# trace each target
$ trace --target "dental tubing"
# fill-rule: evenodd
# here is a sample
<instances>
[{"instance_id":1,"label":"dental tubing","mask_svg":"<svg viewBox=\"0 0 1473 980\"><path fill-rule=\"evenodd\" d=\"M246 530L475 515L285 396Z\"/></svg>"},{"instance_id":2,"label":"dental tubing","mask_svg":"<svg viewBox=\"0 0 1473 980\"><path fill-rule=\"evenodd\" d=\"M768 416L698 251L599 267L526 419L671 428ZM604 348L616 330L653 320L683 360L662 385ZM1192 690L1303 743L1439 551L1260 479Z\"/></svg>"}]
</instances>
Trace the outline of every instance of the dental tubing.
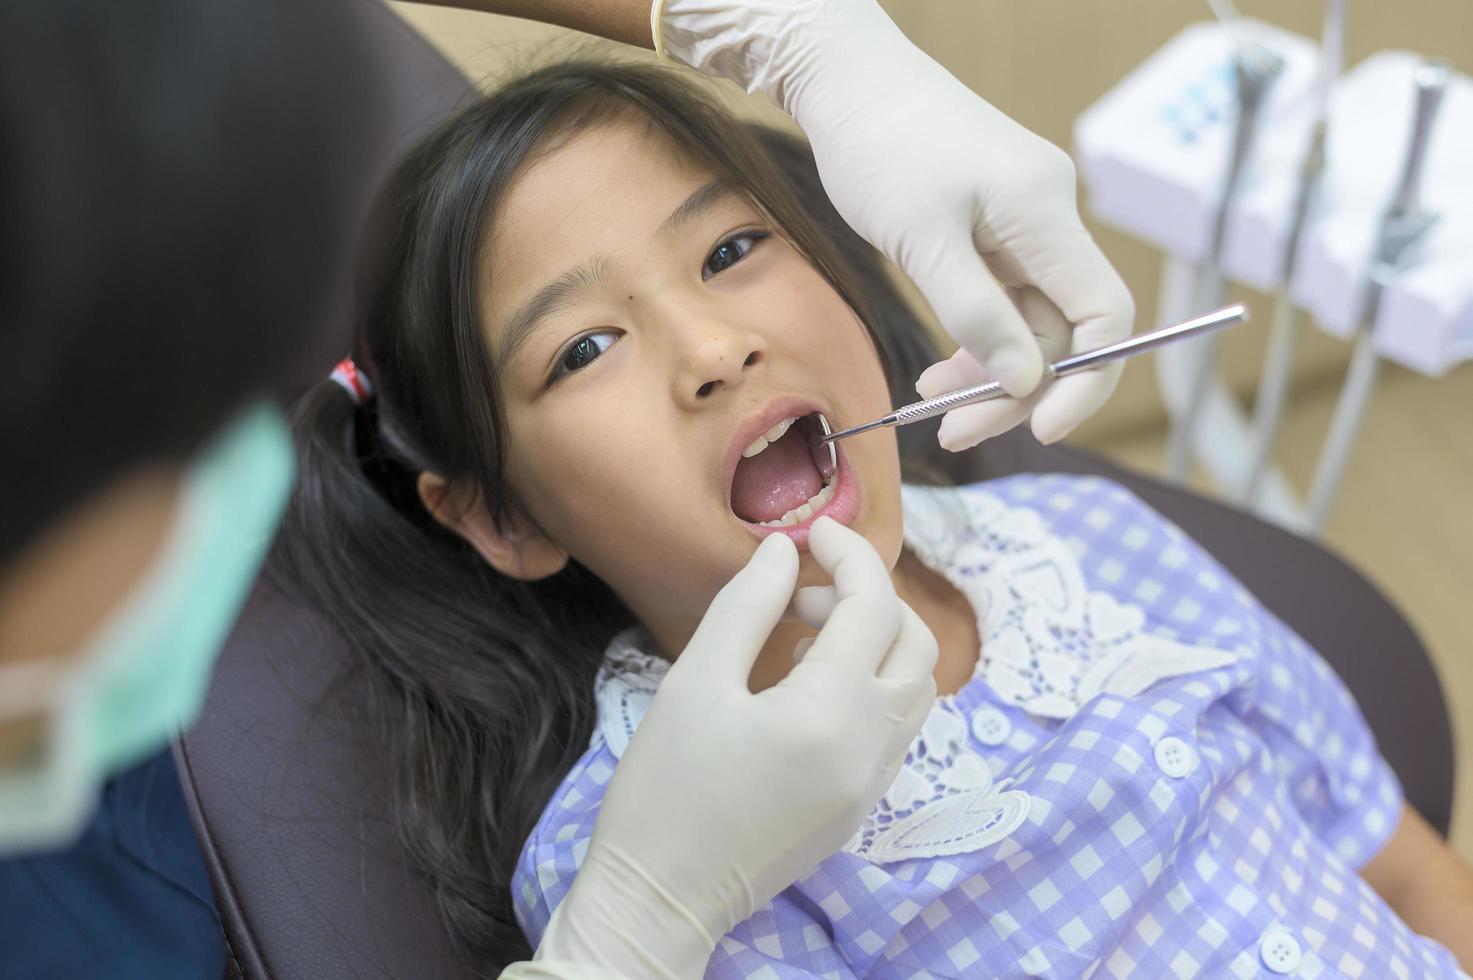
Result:
<instances>
[{"instance_id":1,"label":"dental tubing","mask_svg":"<svg viewBox=\"0 0 1473 980\"><path fill-rule=\"evenodd\" d=\"M1396 280L1407 257L1439 218L1421 202L1423 175L1434 127L1448 84L1450 71L1446 62L1428 61L1414 74L1414 112L1398 185L1381 220L1373 258L1362 303L1361 324L1352 358L1311 484L1307 506L1308 529L1317 533L1323 529L1344 477L1354 443L1375 388L1380 358L1375 348L1374 334L1386 287Z\"/></svg>"},{"instance_id":2,"label":"dental tubing","mask_svg":"<svg viewBox=\"0 0 1473 980\"><path fill-rule=\"evenodd\" d=\"M1291 289L1297 272L1301 238L1318 198L1326 161L1326 144L1332 92L1342 66L1347 0L1327 0L1312 106L1314 115L1308 147L1301 162L1291 210L1267 346L1254 403L1252 421L1253 437L1247 475L1234 496L1234 504L1250 506L1256 505L1269 466L1289 388L1298 329L1298 313Z\"/></svg>"}]
</instances>

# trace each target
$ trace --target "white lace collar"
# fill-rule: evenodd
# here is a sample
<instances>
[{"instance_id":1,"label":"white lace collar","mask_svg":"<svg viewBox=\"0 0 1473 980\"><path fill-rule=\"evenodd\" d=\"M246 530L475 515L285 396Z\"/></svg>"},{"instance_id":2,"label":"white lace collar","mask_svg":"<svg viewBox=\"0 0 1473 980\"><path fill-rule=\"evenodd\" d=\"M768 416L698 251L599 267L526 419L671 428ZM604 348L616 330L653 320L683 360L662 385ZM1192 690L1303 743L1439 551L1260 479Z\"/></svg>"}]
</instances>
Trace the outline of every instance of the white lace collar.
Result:
<instances>
[{"instance_id":1,"label":"white lace collar","mask_svg":"<svg viewBox=\"0 0 1473 980\"><path fill-rule=\"evenodd\" d=\"M1038 716L1063 720L1103 692L1131 698L1163 679L1232 664L1237 657L1220 649L1182 644L1147 631L1144 612L1102 591L1089 589L1077 557L1063 539L1050 533L1040 514L1029 508L1011 507L989 492L903 487L906 542L921 561L945 577L970 600L977 613L982 652L973 677L984 679L998 698Z\"/></svg>"},{"instance_id":2,"label":"white lace collar","mask_svg":"<svg viewBox=\"0 0 1473 980\"><path fill-rule=\"evenodd\" d=\"M654 645L643 626L633 626L622 631L614 637L605 653L595 684L598 722L593 732L593 744L606 743L616 758L620 757L645 714L657 688L670 666L668 661L645 652Z\"/></svg>"},{"instance_id":3,"label":"white lace collar","mask_svg":"<svg viewBox=\"0 0 1473 980\"><path fill-rule=\"evenodd\" d=\"M906 486L903 491L906 543L926 565L944 576L968 597L977 613L983 651L974 672L998 698L1038 716L1064 720L1101 692L1133 697L1161 679L1227 665L1237 658L1223 650L1186 646L1146 632L1143 611L1088 587L1076 556L1033 510L1010 506L982 490L957 491ZM1025 792L994 783L991 770L967 738L969 714L954 695L938 698L895 781L844 849L876 863L975 851L1006 838L1027 818L1030 798ZM642 627L621 632L610 644L596 684L599 723L593 737L621 757L670 663L645 652L653 646Z\"/></svg>"}]
</instances>

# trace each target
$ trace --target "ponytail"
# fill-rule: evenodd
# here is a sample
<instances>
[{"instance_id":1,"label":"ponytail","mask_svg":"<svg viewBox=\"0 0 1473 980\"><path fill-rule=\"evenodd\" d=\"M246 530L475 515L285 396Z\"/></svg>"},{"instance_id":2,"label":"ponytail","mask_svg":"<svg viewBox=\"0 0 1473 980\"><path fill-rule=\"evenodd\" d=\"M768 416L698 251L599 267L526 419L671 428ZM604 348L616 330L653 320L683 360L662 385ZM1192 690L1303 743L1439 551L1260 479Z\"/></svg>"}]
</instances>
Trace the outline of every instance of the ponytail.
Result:
<instances>
[{"instance_id":1,"label":"ponytail","mask_svg":"<svg viewBox=\"0 0 1473 980\"><path fill-rule=\"evenodd\" d=\"M480 953L520 957L531 953L514 917L508 884L522 844L561 778L587 747L594 722L593 686L603 647L629 616L601 583L577 566L543 583L521 583L497 574L461 539L438 525L418 503L415 471L379 437L376 405L357 406L341 386L324 381L300 401L292 420L299 456L299 483L269 568L278 582L328 614L365 662L376 709L392 736L393 809L401 844L433 884L442 916L458 938Z\"/></svg>"}]
</instances>

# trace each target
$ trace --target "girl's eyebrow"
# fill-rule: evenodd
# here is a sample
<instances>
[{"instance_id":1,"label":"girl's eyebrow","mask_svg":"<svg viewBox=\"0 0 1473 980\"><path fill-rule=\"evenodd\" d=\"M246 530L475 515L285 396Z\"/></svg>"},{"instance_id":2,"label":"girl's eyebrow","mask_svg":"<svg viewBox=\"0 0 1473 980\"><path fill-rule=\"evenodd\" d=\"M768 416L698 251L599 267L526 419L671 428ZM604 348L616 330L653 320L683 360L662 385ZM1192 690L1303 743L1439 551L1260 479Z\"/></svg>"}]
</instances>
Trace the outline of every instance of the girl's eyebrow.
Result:
<instances>
[{"instance_id":1,"label":"girl's eyebrow","mask_svg":"<svg viewBox=\"0 0 1473 980\"><path fill-rule=\"evenodd\" d=\"M717 177L694 192L667 216L657 231L658 236L667 236L697 218L735 190L728 178Z\"/></svg>"},{"instance_id":2,"label":"girl's eyebrow","mask_svg":"<svg viewBox=\"0 0 1473 980\"><path fill-rule=\"evenodd\" d=\"M577 293L598 283L608 275L611 263L607 257L597 256L586 261L559 276L543 286L508 318L502 337L497 358L498 363L509 364L537 327L543 320L571 302Z\"/></svg>"},{"instance_id":3,"label":"girl's eyebrow","mask_svg":"<svg viewBox=\"0 0 1473 980\"><path fill-rule=\"evenodd\" d=\"M570 303L577 293L598 283L608 275L611 264L607 257L599 256L583 262L544 285L508 318L499 347L496 363L509 364L543 320ZM728 178L717 177L693 192L665 218L655 233L659 236L667 236L696 219L736 190Z\"/></svg>"}]
</instances>

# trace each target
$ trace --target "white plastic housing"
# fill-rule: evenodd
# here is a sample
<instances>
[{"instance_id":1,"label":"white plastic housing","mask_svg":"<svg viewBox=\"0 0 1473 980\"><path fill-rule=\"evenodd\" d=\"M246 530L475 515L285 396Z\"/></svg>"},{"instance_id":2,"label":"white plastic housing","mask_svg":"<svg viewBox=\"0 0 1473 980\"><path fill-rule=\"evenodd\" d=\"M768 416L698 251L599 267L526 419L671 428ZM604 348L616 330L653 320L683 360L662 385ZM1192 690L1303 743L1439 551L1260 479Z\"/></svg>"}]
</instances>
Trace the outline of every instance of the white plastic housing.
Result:
<instances>
[{"instance_id":1,"label":"white plastic housing","mask_svg":"<svg viewBox=\"0 0 1473 980\"><path fill-rule=\"evenodd\" d=\"M1228 36L1218 24L1190 25L1083 113L1075 123L1075 158L1088 189L1091 210L1102 220L1193 263L1206 261L1231 149L1234 89ZM1319 201L1302 238L1291 295L1325 331L1349 337L1359 324L1375 231L1398 178L1406 150L1414 102L1413 74L1421 59L1407 52L1380 52L1340 78L1332 94L1326 168ZM1454 73L1442 103L1423 176L1421 201L1441 216L1414 249L1384 296L1375 328L1377 350L1391 360L1433 376L1473 356L1473 81ZM1315 109L1316 46L1306 39L1261 22L1244 21L1247 34L1286 60L1260 115L1260 125L1230 214L1219 268L1225 276L1264 290L1278 290L1295 191Z\"/></svg>"}]
</instances>

